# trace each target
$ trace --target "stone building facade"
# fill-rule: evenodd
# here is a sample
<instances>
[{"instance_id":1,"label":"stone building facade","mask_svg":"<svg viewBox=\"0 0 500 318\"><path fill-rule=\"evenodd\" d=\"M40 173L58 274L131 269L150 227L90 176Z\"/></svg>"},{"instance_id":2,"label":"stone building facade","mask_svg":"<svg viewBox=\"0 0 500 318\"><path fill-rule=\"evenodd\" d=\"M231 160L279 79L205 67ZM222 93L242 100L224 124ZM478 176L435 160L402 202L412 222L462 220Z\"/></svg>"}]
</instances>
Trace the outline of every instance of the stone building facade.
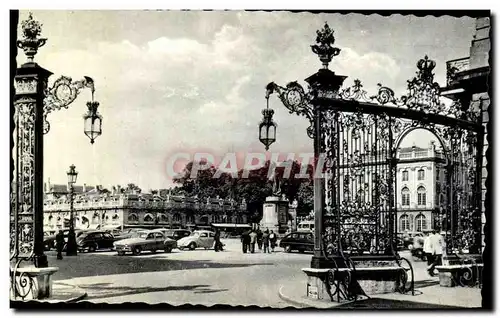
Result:
<instances>
[{"instance_id":1,"label":"stone building facade","mask_svg":"<svg viewBox=\"0 0 500 318\"><path fill-rule=\"evenodd\" d=\"M157 194L149 193L124 192L117 188L110 192L105 190L101 187L75 186L74 201L74 209L75 229L110 229L135 227L144 228L192 228L202 226L208 226L212 223L230 223L247 224L246 203L232 200L224 200L217 198L211 198L204 200L189 197L169 195L161 196ZM69 228L70 212L70 204L68 192L63 185L47 185L44 203L44 231L51 233L59 229Z\"/></svg>"},{"instance_id":2,"label":"stone building facade","mask_svg":"<svg viewBox=\"0 0 500 318\"><path fill-rule=\"evenodd\" d=\"M445 180L444 173L444 167L446 163L445 157L441 150L436 148L435 144L432 140L428 148L411 147L399 149L397 156L399 160L397 166L396 197L398 226L398 233L409 231L421 231L433 228L441 202L445 199L441 193L440 189L444 184Z\"/></svg>"}]
</instances>

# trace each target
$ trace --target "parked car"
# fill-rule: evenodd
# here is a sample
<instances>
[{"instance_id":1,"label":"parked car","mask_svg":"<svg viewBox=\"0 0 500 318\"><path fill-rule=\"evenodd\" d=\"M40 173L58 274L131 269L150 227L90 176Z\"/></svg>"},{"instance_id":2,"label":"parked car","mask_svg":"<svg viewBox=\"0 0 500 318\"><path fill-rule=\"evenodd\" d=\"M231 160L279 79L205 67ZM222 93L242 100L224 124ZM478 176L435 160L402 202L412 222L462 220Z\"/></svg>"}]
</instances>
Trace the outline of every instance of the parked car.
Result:
<instances>
[{"instance_id":1,"label":"parked car","mask_svg":"<svg viewBox=\"0 0 500 318\"><path fill-rule=\"evenodd\" d=\"M149 230L145 231L136 232L133 237L117 241L114 243L114 247L119 255L122 256L131 251L134 255L138 255L142 253L142 251L150 251L154 253L158 250L163 250L168 253L172 251L172 249L177 247L177 243L175 240L165 237L161 231L157 230Z\"/></svg>"},{"instance_id":2,"label":"parked car","mask_svg":"<svg viewBox=\"0 0 500 318\"><path fill-rule=\"evenodd\" d=\"M214 239L215 233L211 231L205 230L198 230L193 232L189 236L182 238L177 241L178 248L182 250L185 248L190 248L188 249L193 250L199 247L202 247L206 249L212 248L214 244Z\"/></svg>"},{"instance_id":3,"label":"parked car","mask_svg":"<svg viewBox=\"0 0 500 318\"><path fill-rule=\"evenodd\" d=\"M120 232L118 233L120 234L115 235L115 240L120 240L130 238L136 235L137 233L138 232L143 231L147 231L147 229L139 228L127 228Z\"/></svg>"},{"instance_id":4,"label":"parked car","mask_svg":"<svg viewBox=\"0 0 500 318\"><path fill-rule=\"evenodd\" d=\"M283 248L288 253L294 250L296 250L301 253L305 251L313 251L314 245L313 234L310 232L301 232L293 232L287 235L280 241L279 246Z\"/></svg>"},{"instance_id":5,"label":"parked car","mask_svg":"<svg viewBox=\"0 0 500 318\"><path fill-rule=\"evenodd\" d=\"M93 252L99 249L113 249L113 243L115 240L114 236L110 233L106 231L89 231L80 235L77 239L77 245L80 252L84 251Z\"/></svg>"},{"instance_id":6,"label":"parked car","mask_svg":"<svg viewBox=\"0 0 500 318\"><path fill-rule=\"evenodd\" d=\"M191 235L191 231L187 230L180 229L176 229L174 230L169 229L163 232L166 237L173 239L177 241L180 239Z\"/></svg>"}]
</instances>

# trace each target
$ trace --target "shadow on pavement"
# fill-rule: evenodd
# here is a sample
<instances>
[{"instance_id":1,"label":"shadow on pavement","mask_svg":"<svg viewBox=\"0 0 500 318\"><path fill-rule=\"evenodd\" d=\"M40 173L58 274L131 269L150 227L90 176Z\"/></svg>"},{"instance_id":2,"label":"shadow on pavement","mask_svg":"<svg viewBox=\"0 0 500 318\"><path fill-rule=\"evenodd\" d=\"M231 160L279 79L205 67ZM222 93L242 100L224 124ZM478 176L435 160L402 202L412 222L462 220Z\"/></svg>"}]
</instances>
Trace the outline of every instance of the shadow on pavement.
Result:
<instances>
[{"instance_id":1,"label":"shadow on pavement","mask_svg":"<svg viewBox=\"0 0 500 318\"><path fill-rule=\"evenodd\" d=\"M371 299L360 300L355 302L343 304L333 308L346 309L359 309L363 308L370 309L459 309L457 308L463 309L463 307L442 305L436 304L422 303L409 301L399 300L392 300L377 298L369 298Z\"/></svg>"},{"instance_id":2,"label":"shadow on pavement","mask_svg":"<svg viewBox=\"0 0 500 318\"><path fill-rule=\"evenodd\" d=\"M80 288L87 292L89 296L86 297L85 300L93 300L102 298L115 297L148 293L171 291L193 291L196 293L214 293L222 291L226 291L226 289L211 289L209 285L195 285L177 286L155 287L132 287L127 286L107 287L108 284L96 283L98 284L91 284L79 285ZM93 294L92 290L96 290L98 292Z\"/></svg>"},{"instance_id":3,"label":"shadow on pavement","mask_svg":"<svg viewBox=\"0 0 500 318\"><path fill-rule=\"evenodd\" d=\"M125 257L121 257L113 255L99 255L90 255L70 257L66 257L62 260L57 260L55 256L48 255L49 265L59 267L59 270L52 276L54 281L62 280L79 277L96 276L121 274L150 272L168 271L213 268L233 268L266 265L274 265L274 263L239 263L235 264L231 263L221 263L205 260L180 260L149 258Z\"/></svg>"},{"instance_id":4,"label":"shadow on pavement","mask_svg":"<svg viewBox=\"0 0 500 318\"><path fill-rule=\"evenodd\" d=\"M433 280L422 280L420 281L415 281L414 288L420 288L432 286L437 285L439 285L439 281Z\"/></svg>"}]
</instances>

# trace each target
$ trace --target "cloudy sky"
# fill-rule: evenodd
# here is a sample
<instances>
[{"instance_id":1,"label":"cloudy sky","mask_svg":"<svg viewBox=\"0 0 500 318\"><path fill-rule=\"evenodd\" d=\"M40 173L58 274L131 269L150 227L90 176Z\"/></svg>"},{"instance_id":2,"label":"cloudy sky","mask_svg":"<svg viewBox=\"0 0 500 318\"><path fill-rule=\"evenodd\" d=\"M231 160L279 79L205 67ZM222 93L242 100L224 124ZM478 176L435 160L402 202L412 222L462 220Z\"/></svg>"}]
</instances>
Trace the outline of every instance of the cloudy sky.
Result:
<instances>
[{"instance_id":1,"label":"cloudy sky","mask_svg":"<svg viewBox=\"0 0 500 318\"><path fill-rule=\"evenodd\" d=\"M172 184L166 172L166 162L176 152L206 151L219 155L232 151L243 153L265 151L258 140L258 126L265 103L265 85L272 80L282 85L295 80L304 85L304 79L318 70L322 65L310 49L315 39L315 31L327 21L335 31L336 45L342 50L329 67L338 74L349 76L346 85L358 77L369 92L375 92L377 82L394 88L398 95L404 92L406 81L415 75L415 63L426 54L437 62L436 80L445 85L445 61L468 56L475 23L473 18L396 16L323 14L274 12L85 11L34 11L34 16L43 23L43 36L48 38L47 44L39 50L35 61L53 72L52 81L63 74L79 80L84 74L93 77L96 83L96 98L101 104L99 110L103 117L103 133L92 146L83 132L83 115L86 110L85 102L90 99L90 92L84 91L70 108L48 115L52 130L45 136L44 179L56 183L66 183L66 170L69 165L75 164L79 173L79 183L111 185L134 182L144 189L167 187ZM312 143L305 133L308 124L304 118L289 114L276 97L271 97L270 106L275 109L275 121L279 124L277 142L270 148L274 152L312 152ZM404 142L426 147L429 139L417 135ZM18 64L25 61L24 55L19 51ZM21 12L21 20L27 17L27 12Z\"/></svg>"}]
</instances>

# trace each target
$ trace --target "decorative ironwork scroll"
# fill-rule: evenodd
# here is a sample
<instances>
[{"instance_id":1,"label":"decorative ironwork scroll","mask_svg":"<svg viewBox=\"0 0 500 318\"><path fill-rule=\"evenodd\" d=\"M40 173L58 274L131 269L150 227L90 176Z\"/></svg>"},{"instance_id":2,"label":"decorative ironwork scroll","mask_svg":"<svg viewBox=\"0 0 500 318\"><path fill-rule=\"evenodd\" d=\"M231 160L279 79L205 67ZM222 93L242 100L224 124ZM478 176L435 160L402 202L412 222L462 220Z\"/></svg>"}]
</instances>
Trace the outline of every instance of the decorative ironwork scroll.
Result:
<instances>
[{"instance_id":1,"label":"decorative ironwork scroll","mask_svg":"<svg viewBox=\"0 0 500 318\"><path fill-rule=\"evenodd\" d=\"M44 134L48 133L50 129L50 125L47 119L47 115L53 111L63 109L63 108L67 109L70 104L74 102L81 91L85 88L90 88L93 96L95 90L94 87L94 82L92 78L85 76L84 79L77 81L72 81L71 77L62 76L55 81L51 87L46 90L44 102Z\"/></svg>"}]
</instances>

